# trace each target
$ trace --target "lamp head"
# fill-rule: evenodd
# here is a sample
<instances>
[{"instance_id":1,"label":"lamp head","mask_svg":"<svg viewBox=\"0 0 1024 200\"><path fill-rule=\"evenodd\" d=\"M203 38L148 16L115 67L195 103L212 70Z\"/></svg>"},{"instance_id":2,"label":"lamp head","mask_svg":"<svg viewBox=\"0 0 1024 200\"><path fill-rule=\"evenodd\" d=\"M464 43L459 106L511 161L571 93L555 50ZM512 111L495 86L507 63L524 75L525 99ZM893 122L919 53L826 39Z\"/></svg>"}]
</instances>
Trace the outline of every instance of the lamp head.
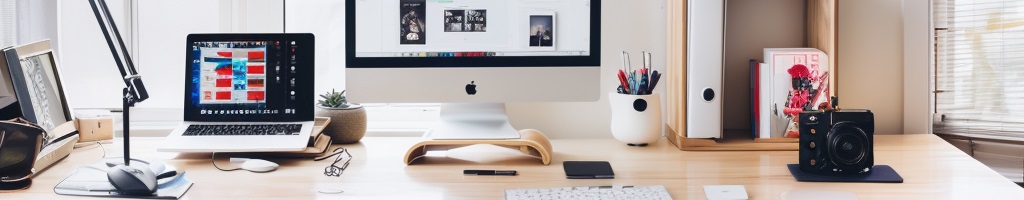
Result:
<instances>
[{"instance_id":1,"label":"lamp head","mask_svg":"<svg viewBox=\"0 0 1024 200\"><path fill-rule=\"evenodd\" d=\"M130 89L129 90L130 94L133 95L134 103L141 102L149 98L148 93L142 81L141 80L141 76L137 75L130 75L125 78L126 87Z\"/></svg>"}]
</instances>

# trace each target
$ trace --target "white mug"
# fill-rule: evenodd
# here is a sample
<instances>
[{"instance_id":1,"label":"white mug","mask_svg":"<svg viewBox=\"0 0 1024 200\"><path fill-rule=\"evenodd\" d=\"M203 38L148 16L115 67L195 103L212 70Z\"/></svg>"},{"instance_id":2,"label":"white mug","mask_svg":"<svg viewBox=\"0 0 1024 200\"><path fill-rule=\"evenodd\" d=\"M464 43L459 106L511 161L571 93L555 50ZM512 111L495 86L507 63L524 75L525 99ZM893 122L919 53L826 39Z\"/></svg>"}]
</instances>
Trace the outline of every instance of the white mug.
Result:
<instances>
[{"instance_id":1,"label":"white mug","mask_svg":"<svg viewBox=\"0 0 1024 200\"><path fill-rule=\"evenodd\" d=\"M662 123L661 98L659 94L639 95L620 94L615 92L610 92L609 99L612 113L611 126L611 131L615 139L626 143L632 146L636 145L641 146L651 143L657 142L661 136Z\"/></svg>"}]
</instances>

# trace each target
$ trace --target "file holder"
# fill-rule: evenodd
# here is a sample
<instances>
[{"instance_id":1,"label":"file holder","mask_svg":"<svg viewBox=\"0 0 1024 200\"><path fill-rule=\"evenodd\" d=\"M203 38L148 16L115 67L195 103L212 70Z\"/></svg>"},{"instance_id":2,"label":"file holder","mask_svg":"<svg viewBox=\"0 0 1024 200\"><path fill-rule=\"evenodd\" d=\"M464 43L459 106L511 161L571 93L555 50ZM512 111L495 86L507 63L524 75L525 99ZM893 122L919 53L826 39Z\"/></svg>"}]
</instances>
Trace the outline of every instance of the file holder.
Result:
<instances>
[{"instance_id":1,"label":"file holder","mask_svg":"<svg viewBox=\"0 0 1024 200\"><path fill-rule=\"evenodd\" d=\"M496 140L435 140L429 139L418 143L412 146L407 152L404 158L404 163L411 166L416 159L424 156L427 151L444 151L480 144L486 144L514 149L531 156L538 157L545 166L551 163L553 152L550 141L544 134L539 131L531 129L524 129L519 131L521 135L520 139Z\"/></svg>"}]
</instances>

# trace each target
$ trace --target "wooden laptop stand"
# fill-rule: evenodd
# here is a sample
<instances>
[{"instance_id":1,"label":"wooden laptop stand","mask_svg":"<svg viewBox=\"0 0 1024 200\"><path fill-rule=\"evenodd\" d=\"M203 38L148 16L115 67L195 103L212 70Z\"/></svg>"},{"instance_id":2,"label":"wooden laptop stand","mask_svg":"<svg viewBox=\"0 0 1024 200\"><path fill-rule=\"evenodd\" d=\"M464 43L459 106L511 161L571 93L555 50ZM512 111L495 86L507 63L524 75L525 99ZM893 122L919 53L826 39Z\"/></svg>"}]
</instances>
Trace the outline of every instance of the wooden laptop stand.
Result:
<instances>
[{"instance_id":1,"label":"wooden laptop stand","mask_svg":"<svg viewBox=\"0 0 1024 200\"><path fill-rule=\"evenodd\" d=\"M445 151L478 144L487 144L515 149L532 156L539 157L544 165L550 165L553 153L550 141L544 134L536 130L530 129L519 130L521 135L521 139L497 140L428 140L422 141L412 146L405 155L404 160L407 165L411 165L414 160L425 155L427 151Z\"/></svg>"}]
</instances>

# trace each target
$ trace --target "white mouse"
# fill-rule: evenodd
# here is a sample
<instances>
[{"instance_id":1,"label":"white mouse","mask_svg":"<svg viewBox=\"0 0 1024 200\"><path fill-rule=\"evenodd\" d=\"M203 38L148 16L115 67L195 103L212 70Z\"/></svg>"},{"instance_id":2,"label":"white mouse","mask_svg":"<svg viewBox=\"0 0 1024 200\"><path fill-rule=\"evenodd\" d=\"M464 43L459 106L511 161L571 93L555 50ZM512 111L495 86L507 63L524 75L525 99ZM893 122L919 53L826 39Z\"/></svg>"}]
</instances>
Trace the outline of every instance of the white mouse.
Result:
<instances>
[{"instance_id":1,"label":"white mouse","mask_svg":"<svg viewBox=\"0 0 1024 200\"><path fill-rule=\"evenodd\" d=\"M258 173L268 172L276 170L279 166L278 164L266 160L258 159L236 158L230 158L231 163L236 163L241 162L241 168L253 172L260 172Z\"/></svg>"}]
</instances>

